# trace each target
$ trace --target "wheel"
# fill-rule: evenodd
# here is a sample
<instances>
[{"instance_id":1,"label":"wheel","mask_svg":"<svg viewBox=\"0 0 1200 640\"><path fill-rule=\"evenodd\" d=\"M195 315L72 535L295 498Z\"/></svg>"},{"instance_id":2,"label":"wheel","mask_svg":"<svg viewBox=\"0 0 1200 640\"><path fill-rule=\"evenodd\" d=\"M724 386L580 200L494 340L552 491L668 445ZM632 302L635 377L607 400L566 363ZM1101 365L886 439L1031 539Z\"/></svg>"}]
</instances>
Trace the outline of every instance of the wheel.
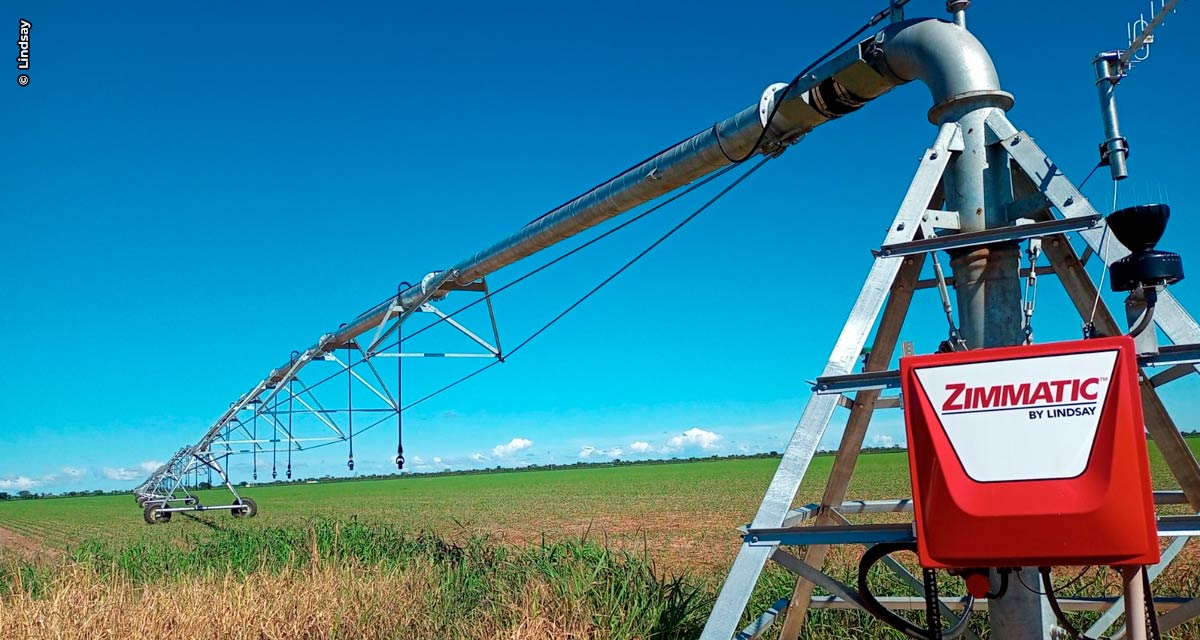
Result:
<instances>
[{"instance_id":1,"label":"wheel","mask_svg":"<svg viewBox=\"0 0 1200 640\"><path fill-rule=\"evenodd\" d=\"M165 512L161 510L165 508L165 503L154 502L147 505L144 512L144 518L147 524L160 524L169 522L172 516L172 512Z\"/></svg>"},{"instance_id":2,"label":"wheel","mask_svg":"<svg viewBox=\"0 0 1200 640\"><path fill-rule=\"evenodd\" d=\"M192 506L200 506L198 498L194 497L189 497L184 500L185 505Z\"/></svg>"},{"instance_id":3,"label":"wheel","mask_svg":"<svg viewBox=\"0 0 1200 640\"><path fill-rule=\"evenodd\" d=\"M143 496L139 496L136 498L137 504L141 507L145 507L146 500Z\"/></svg>"},{"instance_id":4,"label":"wheel","mask_svg":"<svg viewBox=\"0 0 1200 640\"><path fill-rule=\"evenodd\" d=\"M233 517L239 518L246 517L248 518L257 516L257 506L253 499L246 497L242 497L235 501L235 505L240 505L240 508L232 509L231 513Z\"/></svg>"}]
</instances>

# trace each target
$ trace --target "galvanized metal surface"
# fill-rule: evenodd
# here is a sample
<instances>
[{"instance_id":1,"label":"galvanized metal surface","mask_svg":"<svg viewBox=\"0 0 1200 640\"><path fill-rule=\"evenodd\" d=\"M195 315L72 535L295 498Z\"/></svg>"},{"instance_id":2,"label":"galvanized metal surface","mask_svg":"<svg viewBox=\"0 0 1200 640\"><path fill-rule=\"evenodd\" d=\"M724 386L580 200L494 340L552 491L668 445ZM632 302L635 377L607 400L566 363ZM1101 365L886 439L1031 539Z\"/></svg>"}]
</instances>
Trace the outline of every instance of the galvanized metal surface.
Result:
<instances>
[{"instance_id":1,"label":"galvanized metal surface","mask_svg":"<svg viewBox=\"0 0 1200 640\"><path fill-rule=\"evenodd\" d=\"M838 396L814 394L807 404L752 524L753 527L779 527L783 522L836 406ZM857 361L868 336L904 263L912 259L877 257L822 374L827 376L848 374ZM717 598L701 637L710 640L728 640L733 634L765 564L774 552L774 546L743 543ZM883 243L907 241L913 237L927 205L934 197L951 154L950 148L957 136L957 125L943 125L934 143L922 157L921 163Z\"/></svg>"}]
</instances>

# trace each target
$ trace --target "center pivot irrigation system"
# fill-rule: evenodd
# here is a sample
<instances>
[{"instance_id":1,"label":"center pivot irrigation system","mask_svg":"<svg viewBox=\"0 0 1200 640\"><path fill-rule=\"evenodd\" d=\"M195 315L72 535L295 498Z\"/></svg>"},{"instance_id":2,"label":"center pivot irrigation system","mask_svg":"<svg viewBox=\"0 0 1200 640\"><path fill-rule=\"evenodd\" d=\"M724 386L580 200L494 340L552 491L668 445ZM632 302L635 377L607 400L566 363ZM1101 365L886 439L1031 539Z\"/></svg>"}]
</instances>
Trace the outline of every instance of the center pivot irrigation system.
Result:
<instances>
[{"instance_id":1,"label":"center pivot irrigation system","mask_svg":"<svg viewBox=\"0 0 1200 640\"><path fill-rule=\"evenodd\" d=\"M256 480L260 461L290 478L292 453L348 441L352 470L354 433L394 420L400 435L404 410L434 395L403 404L400 363L411 356L487 357L486 369L522 348L501 349L486 276L576 234L675 190L687 193L754 156L773 159L816 127L851 113L900 84L919 80L934 100L927 117L937 128L835 345L753 521L740 529L743 542L702 635L705 639L757 638L778 622L782 638L799 637L809 608L861 608L912 638L975 637L967 622L973 610L987 610L992 638L1097 637L1125 615L1125 626L1110 637L1152 638L1200 614L1200 599L1152 597L1153 581L1200 529L1197 516L1158 516L1155 504L1186 505L1190 513L1200 512L1200 468L1156 392L1158 387L1200 370L1200 326L1165 288L1184 277L1180 256L1154 249L1170 214L1166 205L1141 205L1102 216L1030 137L1006 118L1014 98L1003 90L988 52L966 27L967 0L946 2L953 21L902 18L905 1L896 1L786 84L769 85L755 104L638 164L453 266L433 272L291 357L239 398L195 444L182 448L134 491L148 523L166 522L174 512L222 509L244 518L258 512L253 500L239 494L225 472L230 455L251 455ZM875 408L904 409L914 496L897 500L845 502L846 490ZM1129 50L1101 54L1095 61L1104 130L1101 158L1116 182L1126 177L1128 145L1119 130L1114 89L1175 2L1165 3L1131 40ZM1083 319L1083 340L1033 345L1033 296L1041 275L1055 275ZM937 288L950 334L933 354L917 355L907 342L897 370L889 370L914 292ZM1053 566L1110 565L1122 573L1124 597L1058 599L1050 571ZM838 406L850 412L821 502L795 506L795 494ZM419 312L464 334L480 351L454 354L405 352L400 327ZM797 574L794 592L741 628L752 593L768 561ZM491 330L483 338L434 305L455 291L472 292L486 307ZM854 587L822 571L829 545L867 545ZM1089 260L1102 260L1113 290L1127 292L1124 331L1084 267ZM189 490L198 472L215 474L234 497L227 505L201 505ZM1180 488L1152 492L1144 433L1149 432ZM873 594L867 575L878 563L916 592L916 597ZM907 524L853 524L857 514L911 513ZM964 597L939 595L938 571L963 579ZM643 252L635 261L742 181L761 161ZM891 557L901 551L915 552L924 573L920 579ZM1089 629L1076 629L1067 612L1101 612ZM336 407L318 398L316 388L345 390ZM920 625L896 612L912 609L926 612ZM949 254L950 274L943 271L939 252ZM928 259L933 277L920 279ZM404 465L402 440L395 461Z\"/></svg>"}]
</instances>

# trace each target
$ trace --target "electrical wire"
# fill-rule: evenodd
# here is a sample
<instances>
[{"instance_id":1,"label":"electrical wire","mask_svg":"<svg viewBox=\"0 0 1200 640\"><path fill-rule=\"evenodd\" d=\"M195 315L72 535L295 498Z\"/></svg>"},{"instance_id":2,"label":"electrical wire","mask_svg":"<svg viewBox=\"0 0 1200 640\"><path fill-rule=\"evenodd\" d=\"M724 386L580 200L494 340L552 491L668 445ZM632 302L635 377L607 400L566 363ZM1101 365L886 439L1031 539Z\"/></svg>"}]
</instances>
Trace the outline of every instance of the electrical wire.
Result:
<instances>
[{"instance_id":1,"label":"electrical wire","mask_svg":"<svg viewBox=\"0 0 1200 640\"><path fill-rule=\"evenodd\" d=\"M727 160L735 164L743 163L758 152L766 137L781 105L802 78L820 64L857 38L868 29L892 14L893 11L906 5L910 0L901 0L893 3L873 16L861 27L816 59L811 62L790 81L775 98L772 108L756 141L749 151L740 158L733 158L725 150L721 143L716 123L712 128L719 149Z\"/></svg>"},{"instance_id":2,"label":"electrical wire","mask_svg":"<svg viewBox=\"0 0 1200 640\"><path fill-rule=\"evenodd\" d=\"M1061 591L1074 585L1086 575L1093 567L1091 566L1085 566L1077 575L1058 587L1054 587L1054 591ZM1024 582L1019 571L1012 572L1017 576L1018 582L1028 591L1040 596L1046 596L1049 592L1042 592L1035 589Z\"/></svg>"}]
</instances>

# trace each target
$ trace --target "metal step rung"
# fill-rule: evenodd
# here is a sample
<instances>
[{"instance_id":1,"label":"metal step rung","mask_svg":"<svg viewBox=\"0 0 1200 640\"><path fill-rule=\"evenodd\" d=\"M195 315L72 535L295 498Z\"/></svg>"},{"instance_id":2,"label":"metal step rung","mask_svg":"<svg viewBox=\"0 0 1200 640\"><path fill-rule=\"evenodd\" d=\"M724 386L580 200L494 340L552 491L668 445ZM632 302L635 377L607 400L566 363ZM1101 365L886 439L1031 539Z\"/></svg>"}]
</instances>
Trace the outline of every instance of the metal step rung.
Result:
<instances>
[{"instance_id":1,"label":"metal step rung","mask_svg":"<svg viewBox=\"0 0 1200 640\"><path fill-rule=\"evenodd\" d=\"M915 542L915 523L895 524L843 525L802 527L748 528L744 530L743 540L751 544L770 544L792 546L862 544L875 544L885 542ZM1156 520L1159 537L1200 536L1200 516L1161 516Z\"/></svg>"},{"instance_id":2,"label":"metal step rung","mask_svg":"<svg viewBox=\"0 0 1200 640\"><path fill-rule=\"evenodd\" d=\"M1200 344L1184 344L1178 345L1160 346L1158 354L1141 356L1138 361L1141 366L1160 367L1173 366L1179 364L1193 364L1200 363Z\"/></svg>"},{"instance_id":3,"label":"metal step rung","mask_svg":"<svg viewBox=\"0 0 1200 640\"><path fill-rule=\"evenodd\" d=\"M900 373L897 369L880 371L831 376L818 377L812 389L817 395L838 394L857 391L895 389L900 387ZM1139 356L1138 363L1140 367L1165 367L1180 364L1193 364L1200 363L1200 344L1160 346L1160 352L1156 354Z\"/></svg>"},{"instance_id":4,"label":"metal step rung","mask_svg":"<svg viewBox=\"0 0 1200 640\"><path fill-rule=\"evenodd\" d=\"M1102 219L1099 214L1070 218L1058 219L973 232L969 232L885 245L873 253L878 257L896 257L942 250L948 250L1024 239L1073 231L1081 231L1095 227Z\"/></svg>"},{"instance_id":5,"label":"metal step rung","mask_svg":"<svg viewBox=\"0 0 1200 640\"><path fill-rule=\"evenodd\" d=\"M1115 598L1093 597L1079 597L1075 598L1061 598L1057 601L1064 611L1083 611L1098 612L1106 610L1120 599ZM924 611L926 607L925 599L918 597L891 596L876 598L885 608L892 610L901 610ZM809 607L816 609L856 609L857 605L836 596L813 596ZM1155 608L1160 611L1170 611L1192 599L1184 597L1154 597ZM943 597L940 602L948 608L960 612L965 607L965 600L961 598ZM986 611L988 607L988 600L980 599L975 601L973 609L977 611Z\"/></svg>"},{"instance_id":6,"label":"metal step rung","mask_svg":"<svg viewBox=\"0 0 1200 640\"><path fill-rule=\"evenodd\" d=\"M832 376L818 377L812 389L816 394L837 394L854 391L897 389L900 385L900 375L898 369L881 371Z\"/></svg>"}]
</instances>

